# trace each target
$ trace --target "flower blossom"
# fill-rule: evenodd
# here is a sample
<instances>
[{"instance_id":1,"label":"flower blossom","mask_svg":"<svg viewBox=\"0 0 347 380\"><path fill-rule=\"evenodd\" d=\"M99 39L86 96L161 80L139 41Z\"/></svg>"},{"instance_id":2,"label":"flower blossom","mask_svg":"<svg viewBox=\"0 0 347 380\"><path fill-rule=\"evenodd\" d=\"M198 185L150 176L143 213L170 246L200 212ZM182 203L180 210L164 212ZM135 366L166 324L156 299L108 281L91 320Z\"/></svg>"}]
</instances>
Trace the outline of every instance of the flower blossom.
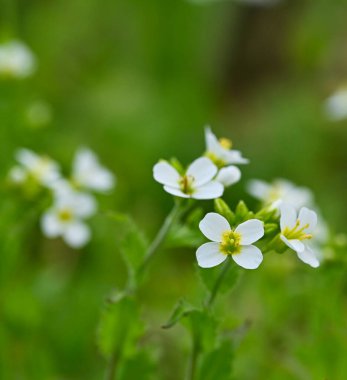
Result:
<instances>
[{"instance_id":1,"label":"flower blossom","mask_svg":"<svg viewBox=\"0 0 347 380\"><path fill-rule=\"evenodd\" d=\"M263 224L260 220L254 219L247 220L239 225L233 230L229 223L224 217L217 213L208 213L202 220L199 225L201 232L211 241L202 245L197 249L196 254L199 267L208 268L213 267L218 265L225 261L230 256L240 266L246 269L256 269L261 263L263 259L263 255L259 248L251 244L262 238L264 234L264 229Z\"/></svg>"},{"instance_id":2,"label":"flower blossom","mask_svg":"<svg viewBox=\"0 0 347 380\"><path fill-rule=\"evenodd\" d=\"M9 174L11 180L15 183L21 184L27 181L32 179L41 185L48 186L60 178L60 170L58 164L47 156L41 156L28 149L23 148L16 151L16 159L22 165L13 167Z\"/></svg>"},{"instance_id":3,"label":"flower blossom","mask_svg":"<svg viewBox=\"0 0 347 380\"><path fill-rule=\"evenodd\" d=\"M305 207L301 208L298 214L293 206L285 203L283 203L280 208L281 213L280 220L281 233L280 238L287 246L296 252L299 259L312 267L319 267L319 262L316 256L310 247L308 243L313 237L312 233L317 225L317 214L313 211Z\"/></svg>"},{"instance_id":4,"label":"flower blossom","mask_svg":"<svg viewBox=\"0 0 347 380\"><path fill-rule=\"evenodd\" d=\"M43 232L48 238L55 238L61 236L68 245L74 248L79 248L86 244L90 239L90 229L84 222L85 219L93 215L96 210L96 204L95 200L91 195L77 192L68 187L66 183L60 182L54 192L54 203L43 215L41 219L41 227Z\"/></svg>"},{"instance_id":5,"label":"flower blossom","mask_svg":"<svg viewBox=\"0 0 347 380\"><path fill-rule=\"evenodd\" d=\"M218 170L211 160L205 157L201 157L192 162L183 176L171 165L167 161L162 161L156 164L153 169L153 174L156 181L164 185L164 190L173 195L184 198L205 199L212 199L220 197L224 193L224 188L222 184L214 180L213 180Z\"/></svg>"},{"instance_id":6,"label":"flower blossom","mask_svg":"<svg viewBox=\"0 0 347 380\"><path fill-rule=\"evenodd\" d=\"M264 206L271 206L271 208L278 208L283 202L291 204L299 209L305 205L311 205L313 202L313 197L312 193L308 188L302 187L298 187L289 181L282 179L277 179L271 183L268 183L264 181L255 179L248 182L247 191L253 196L261 201Z\"/></svg>"},{"instance_id":7,"label":"flower blossom","mask_svg":"<svg viewBox=\"0 0 347 380\"><path fill-rule=\"evenodd\" d=\"M108 170L102 166L100 164L97 157L91 150L84 148L80 148L76 153L73 165L72 180L73 184L78 188L88 189L101 192L110 190L114 187L115 183L115 178L113 174Z\"/></svg>"},{"instance_id":8,"label":"flower blossom","mask_svg":"<svg viewBox=\"0 0 347 380\"><path fill-rule=\"evenodd\" d=\"M0 45L0 76L10 77L17 78L21 79L29 76L35 71L36 65L36 60L32 52L26 45L19 41L14 40L1 44Z\"/></svg>"},{"instance_id":9,"label":"flower blossom","mask_svg":"<svg viewBox=\"0 0 347 380\"><path fill-rule=\"evenodd\" d=\"M347 89L345 88L346 89L341 89L337 91L328 98L325 102L325 111L327 115L328 118L333 121L337 121L342 120L347 118Z\"/></svg>"}]
</instances>

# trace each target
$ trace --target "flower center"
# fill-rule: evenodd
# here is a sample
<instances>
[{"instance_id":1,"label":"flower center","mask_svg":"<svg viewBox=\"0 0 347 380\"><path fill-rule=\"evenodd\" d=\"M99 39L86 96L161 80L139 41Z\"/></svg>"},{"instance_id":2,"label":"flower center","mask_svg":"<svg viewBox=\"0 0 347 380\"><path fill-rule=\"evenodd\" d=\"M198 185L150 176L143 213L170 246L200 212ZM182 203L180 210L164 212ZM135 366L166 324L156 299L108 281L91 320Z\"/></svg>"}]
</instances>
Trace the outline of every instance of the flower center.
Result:
<instances>
[{"instance_id":1,"label":"flower center","mask_svg":"<svg viewBox=\"0 0 347 380\"><path fill-rule=\"evenodd\" d=\"M220 138L219 141L220 145L225 149L231 149L232 147L232 141L230 139L224 138Z\"/></svg>"},{"instance_id":2,"label":"flower center","mask_svg":"<svg viewBox=\"0 0 347 380\"><path fill-rule=\"evenodd\" d=\"M73 218L73 214L70 209L66 208L65 209L61 209L58 213L58 217L61 222L68 222L72 220Z\"/></svg>"},{"instance_id":3,"label":"flower center","mask_svg":"<svg viewBox=\"0 0 347 380\"><path fill-rule=\"evenodd\" d=\"M228 255L232 254L236 254L240 252L240 248L241 236L240 234L233 231L225 231L222 235L222 241L220 245L220 251L225 254Z\"/></svg>"},{"instance_id":4,"label":"flower center","mask_svg":"<svg viewBox=\"0 0 347 380\"><path fill-rule=\"evenodd\" d=\"M225 161L219 157L217 157L214 153L210 152L206 152L205 155L208 158L216 165L219 169L224 167L225 165L226 167L226 161Z\"/></svg>"},{"instance_id":5,"label":"flower center","mask_svg":"<svg viewBox=\"0 0 347 380\"><path fill-rule=\"evenodd\" d=\"M301 240L310 239L312 238L312 234L308 234L304 231L308 228L309 228L309 224L303 225L305 226L300 226L300 222L301 221L297 220L295 225L291 230L289 227L285 227L284 231L281 233L288 239L296 239Z\"/></svg>"},{"instance_id":6,"label":"flower center","mask_svg":"<svg viewBox=\"0 0 347 380\"><path fill-rule=\"evenodd\" d=\"M190 195L194 193L194 189L193 185L195 181L195 179L193 176L189 175L185 175L180 179L179 184L181 189L183 193L188 194Z\"/></svg>"}]
</instances>

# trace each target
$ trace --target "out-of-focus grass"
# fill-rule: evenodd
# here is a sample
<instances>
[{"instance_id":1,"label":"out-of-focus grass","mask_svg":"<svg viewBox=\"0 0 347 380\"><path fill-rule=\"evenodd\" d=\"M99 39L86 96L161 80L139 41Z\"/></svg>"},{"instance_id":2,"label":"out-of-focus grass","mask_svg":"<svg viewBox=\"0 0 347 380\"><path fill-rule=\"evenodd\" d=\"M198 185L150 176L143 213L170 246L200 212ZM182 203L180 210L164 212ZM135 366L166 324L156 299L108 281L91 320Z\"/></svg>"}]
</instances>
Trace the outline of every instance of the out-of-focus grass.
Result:
<instances>
[{"instance_id":1,"label":"out-of-focus grass","mask_svg":"<svg viewBox=\"0 0 347 380\"><path fill-rule=\"evenodd\" d=\"M102 1L87 0L45 2L47 1L17 2L17 19L11 32L28 43L38 57L38 73L23 82L1 81L0 86L0 171L3 178L14 163L13 155L16 148L24 146L49 155L60 162L68 173L74 151L83 144L97 151L103 163L117 174L118 184L113 195L101 197L102 210L112 209L130 212L149 235L153 235L171 206L172 200L152 178L152 167L157 159L176 156L186 164L204 151L203 125L210 122L218 135L227 135L252 163L243 169L243 181L227 191L225 198L233 205L241 197L254 206L255 202L245 194L245 180L254 177L269 179L282 176L313 189L324 216L336 232L345 232L345 214L347 122L328 123L323 112L323 99L347 80L345 46L347 2L318 0L314 2L287 1L275 8L258 8L226 1L200 7L184 1ZM103 298L110 288L124 284L125 269L116 246L117 230L102 213L93 219L93 242L79 253L56 241L49 241L41 236L34 204L26 203L3 187L0 208L0 379L96 379L102 376L105 364L98 354L95 344L96 327ZM226 323L237 325L247 319L252 321L236 353L235 379L341 379L346 372L346 267L331 262L314 271L304 265L293 256L266 257L259 270L246 273L227 302L230 307ZM164 251L154 264L148 283L143 291L143 312L150 330L149 339L165 349L159 354L162 378L173 379L172 370L184 368L185 353L178 353L187 344L181 334L160 331L159 325L165 320L177 298L187 294L192 298L197 286L194 271L194 251ZM51 109L53 118L43 125L27 118L28 108L37 101L45 101Z\"/></svg>"}]
</instances>

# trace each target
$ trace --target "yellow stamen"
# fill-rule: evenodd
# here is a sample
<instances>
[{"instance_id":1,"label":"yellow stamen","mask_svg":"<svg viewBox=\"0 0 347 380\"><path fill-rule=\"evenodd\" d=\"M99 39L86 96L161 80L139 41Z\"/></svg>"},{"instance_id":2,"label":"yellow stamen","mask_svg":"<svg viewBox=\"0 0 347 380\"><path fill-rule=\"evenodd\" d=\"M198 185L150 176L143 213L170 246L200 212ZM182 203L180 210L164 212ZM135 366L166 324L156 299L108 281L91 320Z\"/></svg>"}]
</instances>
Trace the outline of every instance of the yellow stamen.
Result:
<instances>
[{"instance_id":1,"label":"yellow stamen","mask_svg":"<svg viewBox=\"0 0 347 380\"><path fill-rule=\"evenodd\" d=\"M219 141L220 145L224 148L227 149L231 149L232 147L232 141L230 139L224 138L220 138Z\"/></svg>"},{"instance_id":2,"label":"yellow stamen","mask_svg":"<svg viewBox=\"0 0 347 380\"><path fill-rule=\"evenodd\" d=\"M73 218L73 214L72 214L71 210L67 209L61 209L58 214L58 218L63 222L67 222L71 220Z\"/></svg>"},{"instance_id":3,"label":"yellow stamen","mask_svg":"<svg viewBox=\"0 0 347 380\"><path fill-rule=\"evenodd\" d=\"M300 224L300 222L301 221L297 220L295 226L291 229L287 227L284 229L283 234L287 239L294 239L303 240L310 239L312 238L312 234L308 234L304 232L308 227L309 229L309 224L307 224L299 228Z\"/></svg>"},{"instance_id":4,"label":"yellow stamen","mask_svg":"<svg viewBox=\"0 0 347 380\"><path fill-rule=\"evenodd\" d=\"M233 231L225 231L222 236L222 241L220 245L220 251L224 254L229 255L233 254L237 254L240 252L240 248L241 236L240 234Z\"/></svg>"}]
</instances>

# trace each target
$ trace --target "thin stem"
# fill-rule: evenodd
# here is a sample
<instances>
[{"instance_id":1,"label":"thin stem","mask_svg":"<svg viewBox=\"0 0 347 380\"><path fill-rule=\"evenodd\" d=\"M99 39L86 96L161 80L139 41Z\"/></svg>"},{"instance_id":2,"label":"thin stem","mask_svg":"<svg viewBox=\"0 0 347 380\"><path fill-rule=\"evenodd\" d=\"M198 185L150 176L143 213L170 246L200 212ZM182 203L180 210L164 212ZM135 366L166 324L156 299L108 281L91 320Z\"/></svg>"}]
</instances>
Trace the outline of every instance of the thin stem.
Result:
<instances>
[{"instance_id":1,"label":"thin stem","mask_svg":"<svg viewBox=\"0 0 347 380\"><path fill-rule=\"evenodd\" d=\"M107 373L106 374L105 380L114 380L117 368L118 352L118 350L116 350L112 355L110 359L110 361Z\"/></svg>"},{"instance_id":2,"label":"thin stem","mask_svg":"<svg viewBox=\"0 0 347 380\"><path fill-rule=\"evenodd\" d=\"M198 356L200 351L199 348L197 340L194 334L193 337L193 342L192 353L191 353L187 371L186 380L194 380Z\"/></svg>"},{"instance_id":3,"label":"thin stem","mask_svg":"<svg viewBox=\"0 0 347 380\"><path fill-rule=\"evenodd\" d=\"M207 300L206 304L206 308L209 309L211 308L221 286L226 275L228 271L231 266L231 261L229 257L228 259L223 268L223 269L219 275L213 287L210 295Z\"/></svg>"},{"instance_id":4,"label":"thin stem","mask_svg":"<svg viewBox=\"0 0 347 380\"><path fill-rule=\"evenodd\" d=\"M138 273L142 273L147 267L153 258L153 257L163 243L169 231L176 219L182 211L182 206L181 208L182 203L178 200L175 204L173 208L166 218L162 226L158 232L154 239L148 248L144 258L143 262L138 271Z\"/></svg>"}]
</instances>

